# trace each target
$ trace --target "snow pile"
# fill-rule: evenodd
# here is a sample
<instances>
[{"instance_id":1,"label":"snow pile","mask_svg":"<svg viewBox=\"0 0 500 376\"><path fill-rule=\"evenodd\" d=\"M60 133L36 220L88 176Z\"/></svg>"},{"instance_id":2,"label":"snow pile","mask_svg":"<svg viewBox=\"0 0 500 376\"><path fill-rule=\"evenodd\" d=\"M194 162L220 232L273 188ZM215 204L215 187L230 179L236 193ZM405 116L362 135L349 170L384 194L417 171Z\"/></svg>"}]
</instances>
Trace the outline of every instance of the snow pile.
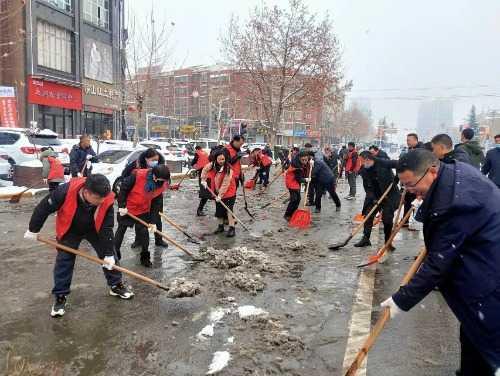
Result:
<instances>
[{"instance_id":1,"label":"snow pile","mask_svg":"<svg viewBox=\"0 0 500 376\"><path fill-rule=\"evenodd\" d=\"M226 367L231 357L228 351L218 351L214 353L214 355L213 359L209 367L209 371L205 374L209 375L214 374L220 371Z\"/></svg>"},{"instance_id":2,"label":"snow pile","mask_svg":"<svg viewBox=\"0 0 500 376\"><path fill-rule=\"evenodd\" d=\"M238 307L238 312L240 319L244 319L255 316L266 315L267 311L264 310L251 305L245 305L247 306L242 306Z\"/></svg>"},{"instance_id":3,"label":"snow pile","mask_svg":"<svg viewBox=\"0 0 500 376\"><path fill-rule=\"evenodd\" d=\"M230 271L225 275L224 279L224 283L229 285L234 286L242 290L250 292L255 296L259 291L263 291L266 285L261 275L259 274L252 274L251 272L243 270L236 270L240 268L238 268Z\"/></svg>"},{"instance_id":4,"label":"snow pile","mask_svg":"<svg viewBox=\"0 0 500 376\"><path fill-rule=\"evenodd\" d=\"M43 165L41 161L37 159L32 159L34 160L30 160L20 163L19 165L24 167L41 168L43 167Z\"/></svg>"},{"instance_id":5,"label":"snow pile","mask_svg":"<svg viewBox=\"0 0 500 376\"><path fill-rule=\"evenodd\" d=\"M175 278L170 282L168 286L169 290L167 294L168 298L174 298L191 297L200 294L201 290L200 284L194 281L188 281L184 278Z\"/></svg>"}]
</instances>

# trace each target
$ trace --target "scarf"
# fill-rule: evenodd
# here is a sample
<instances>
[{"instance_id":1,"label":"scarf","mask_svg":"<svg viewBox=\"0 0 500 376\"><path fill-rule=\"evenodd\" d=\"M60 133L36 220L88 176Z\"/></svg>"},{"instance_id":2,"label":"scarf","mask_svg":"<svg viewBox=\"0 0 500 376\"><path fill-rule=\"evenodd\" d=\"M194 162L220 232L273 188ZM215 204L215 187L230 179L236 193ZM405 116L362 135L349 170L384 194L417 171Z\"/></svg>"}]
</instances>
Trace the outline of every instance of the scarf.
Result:
<instances>
[{"instance_id":1,"label":"scarf","mask_svg":"<svg viewBox=\"0 0 500 376\"><path fill-rule=\"evenodd\" d=\"M156 185L153 179L153 175L152 171L149 171L147 175L145 187L145 191L147 192L151 192L155 190L156 189Z\"/></svg>"}]
</instances>

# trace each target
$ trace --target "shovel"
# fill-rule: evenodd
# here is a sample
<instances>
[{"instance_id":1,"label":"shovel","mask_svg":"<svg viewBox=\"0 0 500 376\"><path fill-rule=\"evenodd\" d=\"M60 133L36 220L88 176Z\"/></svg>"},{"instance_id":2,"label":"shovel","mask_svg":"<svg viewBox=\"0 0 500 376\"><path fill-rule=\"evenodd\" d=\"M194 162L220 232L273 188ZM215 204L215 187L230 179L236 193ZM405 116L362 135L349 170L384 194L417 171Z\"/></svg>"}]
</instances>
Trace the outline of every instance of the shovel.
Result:
<instances>
[{"instance_id":1,"label":"shovel","mask_svg":"<svg viewBox=\"0 0 500 376\"><path fill-rule=\"evenodd\" d=\"M289 222L289 226L304 229L309 227L311 222L311 216L310 209L306 208L306 204L308 199L308 194L312 172L312 166L310 166L308 175L309 181L307 182L304 199L303 205L302 209L297 209L292 215Z\"/></svg>"},{"instance_id":2,"label":"shovel","mask_svg":"<svg viewBox=\"0 0 500 376\"><path fill-rule=\"evenodd\" d=\"M270 206L280 200L284 198L289 192L285 191L278 197L265 204L260 207L260 209L264 209Z\"/></svg>"},{"instance_id":3,"label":"shovel","mask_svg":"<svg viewBox=\"0 0 500 376\"><path fill-rule=\"evenodd\" d=\"M375 212L381 203L385 198L388 194L392 188L394 183L391 183L383 194L363 220L352 232L347 238L345 241L335 244L329 246L327 247L331 250L336 250L345 246L363 227L366 222Z\"/></svg>"},{"instance_id":4,"label":"shovel","mask_svg":"<svg viewBox=\"0 0 500 376\"><path fill-rule=\"evenodd\" d=\"M204 259L196 257L196 256L180 244L171 238L166 234L156 229L155 228L155 233L159 235L172 244L181 250L193 259L193 260L198 261L204 261ZM152 227L152 225L146 222L134 215L128 212L127 211L127 215L139 223L148 228Z\"/></svg>"},{"instance_id":5,"label":"shovel","mask_svg":"<svg viewBox=\"0 0 500 376\"><path fill-rule=\"evenodd\" d=\"M358 369L361 365L364 359L380 334L388 320L390 319L390 308L384 308L383 313L377 321L371 333L368 337L349 368L345 374L345 376L352 376L356 375ZM420 267L427 253L426 249L422 248L419 254L404 277L401 283L401 286L408 284L408 283L416 273Z\"/></svg>"},{"instance_id":6,"label":"shovel","mask_svg":"<svg viewBox=\"0 0 500 376\"><path fill-rule=\"evenodd\" d=\"M191 169L184 175L183 175L179 183L175 184L173 184L170 186L170 190L179 190L180 187L182 182L189 176L192 170Z\"/></svg>"},{"instance_id":7,"label":"shovel","mask_svg":"<svg viewBox=\"0 0 500 376\"><path fill-rule=\"evenodd\" d=\"M34 185L27 188L19 193L12 196L11 197L9 201L9 203L19 203L19 202L21 198L26 192L35 187L35 185Z\"/></svg>"},{"instance_id":8,"label":"shovel","mask_svg":"<svg viewBox=\"0 0 500 376\"><path fill-rule=\"evenodd\" d=\"M246 194L246 186L248 182L253 182L253 187L255 187L255 179L249 180L249 181L245 183L244 180L244 175L242 175L242 182L244 182L242 192L243 190L244 208L244 209L250 217L254 220L255 218L255 216L249 211L248 206Z\"/></svg>"},{"instance_id":9,"label":"shovel","mask_svg":"<svg viewBox=\"0 0 500 376\"><path fill-rule=\"evenodd\" d=\"M165 219L170 225L181 232L192 242L196 244L200 244L200 240L198 240L192 235L188 233L172 220L165 215L164 213L160 212L159 211L159 215Z\"/></svg>"},{"instance_id":10,"label":"shovel","mask_svg":"<svg viewBox=\"0 0 500 376\"><path fill-rule=\"evenodd\" d=\"M61 244L56 241L51 240L38 235L37 240L53 247L58 250L62 250L66 252L74 254L82 257L101 266L106 263L105 261L96 257L79 250L77 250ZM135 272L129 270L118 265L113 265L112 268L123 273L142 281L149 284L166 291L169 291L169 288L154 280Z\"/></svg>"}]
</instances>

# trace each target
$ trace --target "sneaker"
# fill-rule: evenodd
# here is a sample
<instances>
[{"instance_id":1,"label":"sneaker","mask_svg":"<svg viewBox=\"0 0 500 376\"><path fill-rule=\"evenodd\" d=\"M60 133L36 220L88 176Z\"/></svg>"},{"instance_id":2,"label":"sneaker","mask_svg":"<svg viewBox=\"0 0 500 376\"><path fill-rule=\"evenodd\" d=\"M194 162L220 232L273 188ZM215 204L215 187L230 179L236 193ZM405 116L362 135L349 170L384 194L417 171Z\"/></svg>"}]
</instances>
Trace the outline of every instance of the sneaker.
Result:
<instances>
[{"instance_id":1,"label":"sneaker","mask_svg":"<svg viewBox=\"0 0 500 376\"><path fill-rule=\"evenodd\" d=\"M371 244L370 239L365 236L363 236L361 240L353 245L355 246L353 247L362 247L371 246Z\"/></svg>"},{"instance_id":2,"label":"sneaker","mask_svg":"<svg viewBox=\"0 0 500 376\"><path fill-rule=\"evenodd\" d=\"M224 231L224 226L223 224L219 224L218 228L214 231L214 235L215 234L223 233L225 230Z\"/></svg>"},{"instance_id":3,"label":"sneaker","mask_svg":"<svg viewBox=\"0 0 500 376\"><path fill-rule=\"evenodd\" d=\"M51 316L54 318L61 317L65 314L66 298L64 295L57 295L56 298L54 305L52 307L51 312Z\"/></svg>"},{"instance_id":4,"label":"sneaker","mask_svg":"<svg viewBox=\"0 0 500 376\"><path fill-rule=\"evenodd\" d=\"M235 236L235 227L233 226L229 226L229 229L226 234L226 237L230 238Z\"/></svg>"},{"instance_id":5,"label":"sneaker","mask_svg":"<svg viewBox=\"0 0 500 376\"><path fill-rule=\"evenodd\" d=\"M155 240L155 246L166 248L168 248L168 243L167 243L161 238Z\"/></svg>"},{"instance_id":6,"label":"sneaker","mask_svg":"<svg viewBox=\"0 0 500 376\"><path fill-rule=\"evenodd\" d=\"M126 286L121 282L116 285L111 287L110 291L110 295L112 296L116 296L122 299L128 300L132 298L134 294L130 288Z\"/></svg>"}]
</instances>

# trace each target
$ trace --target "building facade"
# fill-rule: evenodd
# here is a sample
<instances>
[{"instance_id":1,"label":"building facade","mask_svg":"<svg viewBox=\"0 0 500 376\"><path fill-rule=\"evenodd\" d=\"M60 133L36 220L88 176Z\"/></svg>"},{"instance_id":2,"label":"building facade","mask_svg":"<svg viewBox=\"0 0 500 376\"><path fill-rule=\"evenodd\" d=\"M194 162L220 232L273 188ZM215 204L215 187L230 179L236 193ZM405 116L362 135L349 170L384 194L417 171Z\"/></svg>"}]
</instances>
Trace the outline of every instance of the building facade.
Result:
<instances>
[{"instance_id":1,"label":"building facade","mask_svg":"<svg viewBox=\"0 0 500 376\"><path fill-rule=\"evenodd\" d=\"M421 140L428 141L435 135L441 133L448 133L450 128L453 128L453 102L449 100L433 100L431 101L426 101L421 103L418 110L417 127L417 132Z\"/></svg>"},{"instance_id":2,"label":"building facade","mask_svg":"<svg viewBox=\"0 0 500 376\"><path fill-rule=\"evenodd\" d=\"M10 37L18 40L22 48L15 48L10 56L6 58L1 68L0 85L14 87L17 93L19 121L21 128L35 125L41 129L51 129L64 138L73 138L85 133L100 136L109 130L115 138L119 138L122 131L122 96L124 80L122 65L124 26L124 0L27 0L24 6L20 7L20 1L0 0L8 3L9 19L13 25L20 26L19 30L25 30L24 35L17 35L14 27L9 28Z\"/></svg>"}]
</instances>

